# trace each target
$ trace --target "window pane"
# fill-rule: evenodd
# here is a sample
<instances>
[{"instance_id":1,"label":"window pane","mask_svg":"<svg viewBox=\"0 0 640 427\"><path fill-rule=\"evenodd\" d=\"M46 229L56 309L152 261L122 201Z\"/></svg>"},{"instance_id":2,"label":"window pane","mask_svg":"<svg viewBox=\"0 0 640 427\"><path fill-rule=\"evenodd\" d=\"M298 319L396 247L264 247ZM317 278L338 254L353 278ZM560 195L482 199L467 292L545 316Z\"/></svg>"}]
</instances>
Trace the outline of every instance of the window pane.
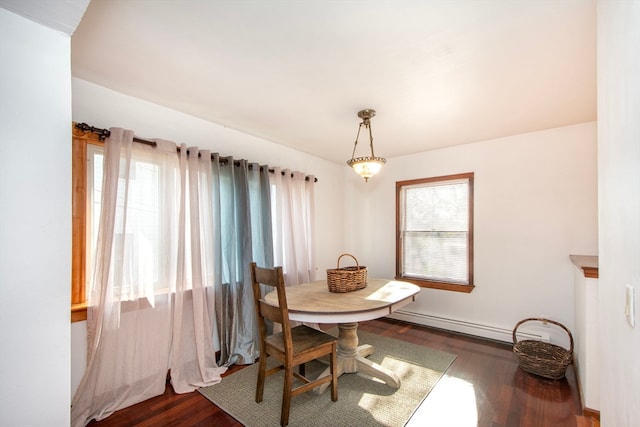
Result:
<instances>
[{"instance_id":1,"label":"window pane","mask_svg":"<svg viewBox=\"0 0 640 427\"><path fill-rule=\"evenodd\" d=\"M151 295L156 291L167 288L167 283L159 282L159 273L166 260L161 259L161 233L160 226L163 214L161 210L160 189L161 174L159 165L142 158L132 160L127 174L125 162L121 163L115 222L114 246L122 248L122 251L114 251L114 257L121 253L122 259L114 259L114 292L121 294L118 298L131 300ZM87 279L91 280L94 259L97 242L101 207L103 172L103 147L92 147L88 152L88 185L89 189L87 235L89 240L87 262ZM123 215L126 206L126 220ZM128 179L128 187L124 184Z\"/></svg>"},{"instance_id":2,"label":"window pane","mask_svg":"<svg viewBox=\"0 0 640 427\"><path fill-rule=\"evenodd\" d=\"M88 177L87 184L87 209L86 236L87 240L86 257L86 287L91 280L94 269L93 265L98 233L98 226L100 217L102 190L104 150L103 146L88 146L87 154L88 156L88 164L87 173Z\"/></svg>"},{"instance_id":3,"label":"window pane","mask_svg":"<svg viewBox=\"0 0 640 427\"><path fill-rule=\"evenodd\" d=\"M451 281L467 285L467 232L405 232L403 238L403 251L404 255L403 276L412 276L418 278L425 278L438 281Z\"/></svg>"},{"instance_id":4,"label":"window pane","mask_svg":"<svg viewBox=\"0 0 640 427\"><path fill-rule=\"evenodd\" d=\"M160 230L159 193L159 169L158 165L143 161L132 160L128 176L128 186L126 185L127 179L124 175L120 179L117 203L118 207L115 222L116 237L115 244L124 248L122 260L115 260L114 265L123 269L115 274L115 278L122 277L121 288L121 295L134 299L153 293L153 289L159 286L158 275L160 260L159 247ZM121 162L121 172L127 165ZM123 216L126 208L126 218Z\"/></svg>"},{"instance_id":5,"label":"window pane","mask_svg":"<svg viewBox=\"0 0 640 427\"><path fill-rule=\"evenodd\" d=\"M410 187L405 190L406 209L405 214L405 230L431 230L468 231L468 191L466 182L460 183L432 185L416 187Z\"/></svg>"}]
</instances>

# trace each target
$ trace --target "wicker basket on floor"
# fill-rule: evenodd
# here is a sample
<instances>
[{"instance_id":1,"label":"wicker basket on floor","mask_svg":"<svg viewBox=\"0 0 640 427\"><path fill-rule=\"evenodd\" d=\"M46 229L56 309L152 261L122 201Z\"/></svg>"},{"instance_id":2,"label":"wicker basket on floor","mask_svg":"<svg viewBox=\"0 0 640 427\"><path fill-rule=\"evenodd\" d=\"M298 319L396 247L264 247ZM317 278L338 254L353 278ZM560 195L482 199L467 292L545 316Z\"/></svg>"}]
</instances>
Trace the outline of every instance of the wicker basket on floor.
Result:
<instances>
[{"instance_id":1,"label":"wicker basket on floor","mask_svg":"<svg viewBox=\"0 0 640 427\"><path fill-rule=\"evenodd\" d=\"M564 377L568 366L572 362L574 345L573 338L570 332L565 326L558 322L549 319L539 318L526 318L517 323L513 330L513 351L517 355L520 366L524 371L547 378L556 380ZM541 341L533 340L526 340L518 341L516 334L518 328L523 324L531 321L536 321L553 324L561 328L568 334L570 345L570 349L568 350L560 346Z\"/></svg>"},{"instance_id":2,"label":"wicker basket on floor","mask_svg":"<svg viewBox=\"0 0 640 427\"><path fill-rule=\"evenodd\" d=\"M365 288L367 285L367 270L365 266L360 266L356 258L352 254L345 253L338 257L336 269L327 269L327 284L330 292L337 293L342 293L349 292ZM345 267L340 268L340 259L345 256L350 256L355 262L357 266Z\"/></svg>"}]
</instances>

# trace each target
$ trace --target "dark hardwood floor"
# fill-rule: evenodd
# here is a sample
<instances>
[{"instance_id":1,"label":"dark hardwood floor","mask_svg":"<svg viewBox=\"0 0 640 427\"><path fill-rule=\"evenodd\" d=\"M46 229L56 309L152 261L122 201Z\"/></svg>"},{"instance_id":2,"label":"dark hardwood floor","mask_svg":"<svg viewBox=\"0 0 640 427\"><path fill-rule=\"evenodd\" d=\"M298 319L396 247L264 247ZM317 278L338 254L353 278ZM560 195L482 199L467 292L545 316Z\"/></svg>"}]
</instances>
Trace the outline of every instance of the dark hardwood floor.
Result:
<instances>
[{"instance_id":1,"label":"dark hardwood floor","mask_svg":"<svg viewBox=\"0 0 640 427\"><path fill-rule=\"evenodd\" d=\"M455 409L454 413L459 415L462 411L473 412L468 415L479 427L535 427L541 426L584 427L599 426L598 421L582 415L579 393L573 366L569 366L565 379L554 381L530 375L519 369L517 360L509 345L387 319L361 322L359 329L452 353L458 356L443 378L425 401L414 417L431 422L429 405L442 406L436 399L443 399ZM107 426L242 426L236 420L214 405L197 392L177 396L168 385L164 394L117 412L101 422L91 421L89 427ZM451 388L450 384L462 384L464 388L457 391ZM243 367L234 366L225 375L235 372ZM445 420L448 426L452 420ZM459 391L466 390L466 394Z\"/></svg>"}]
</instances>

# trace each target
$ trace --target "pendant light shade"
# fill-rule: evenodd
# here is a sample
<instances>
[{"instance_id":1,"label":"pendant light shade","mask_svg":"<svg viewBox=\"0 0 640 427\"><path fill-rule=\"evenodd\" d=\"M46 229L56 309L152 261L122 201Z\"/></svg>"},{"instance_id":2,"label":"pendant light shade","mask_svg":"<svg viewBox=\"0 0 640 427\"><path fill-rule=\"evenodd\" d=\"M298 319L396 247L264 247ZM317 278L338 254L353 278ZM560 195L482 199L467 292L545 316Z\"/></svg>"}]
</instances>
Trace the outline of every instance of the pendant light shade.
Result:
<instances>
[{"instance_id":1,"label":"pendant light shade","mask_svg":"<svg viewBox=\"0 0 640 427\"><path fill-rule=\"evenodd\" d=\"M373 142L370 120L376 114L375 110L370 109L366 109L358 112L358 115L362 120L359 126L351 159L346 162L354 171L368 182L368 179L378 173L383 165L386 163L386 159L382 157L376 157L374 153ZM371 155L362 157L354 157L356 150L360 131L363 127L368 129L369 134Z\"/></svg>"}]
</instances>

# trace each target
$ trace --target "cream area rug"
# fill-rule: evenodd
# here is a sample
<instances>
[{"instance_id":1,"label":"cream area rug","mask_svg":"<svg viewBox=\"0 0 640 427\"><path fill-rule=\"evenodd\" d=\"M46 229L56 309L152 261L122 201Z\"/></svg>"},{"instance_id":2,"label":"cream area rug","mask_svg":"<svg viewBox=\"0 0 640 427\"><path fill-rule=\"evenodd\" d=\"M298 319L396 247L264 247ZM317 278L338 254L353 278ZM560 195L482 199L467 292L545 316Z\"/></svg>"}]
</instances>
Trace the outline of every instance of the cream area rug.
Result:
<instances>
[{"instance_id":1,"label":"cream area rug","mask_svg":"<svg viewBox=\"0 0 640 427\"><path fill-rule=\"evenodd\" d=\"M412 415L455 359L454 355L425 347L365 332L359 331L359 344L372 344L376 350L368 359L394 371L401 380L401 387L397 390L379 381L360 374L342 374L338 380L338 402L331 402L329 389L319 396L312 391L292 398L289 427L315 426L404 426ZM201 394L248 427L279 426L283 380L282 373L270 376L266 380L263 402L255 403L255 391L257 375L257 363L224 378L219 384L199 389ZM319 362L307 363L307 375L311 376L327 367ZM338 334L333 329L331 333Z\"/></svg>"}]
</instances>

